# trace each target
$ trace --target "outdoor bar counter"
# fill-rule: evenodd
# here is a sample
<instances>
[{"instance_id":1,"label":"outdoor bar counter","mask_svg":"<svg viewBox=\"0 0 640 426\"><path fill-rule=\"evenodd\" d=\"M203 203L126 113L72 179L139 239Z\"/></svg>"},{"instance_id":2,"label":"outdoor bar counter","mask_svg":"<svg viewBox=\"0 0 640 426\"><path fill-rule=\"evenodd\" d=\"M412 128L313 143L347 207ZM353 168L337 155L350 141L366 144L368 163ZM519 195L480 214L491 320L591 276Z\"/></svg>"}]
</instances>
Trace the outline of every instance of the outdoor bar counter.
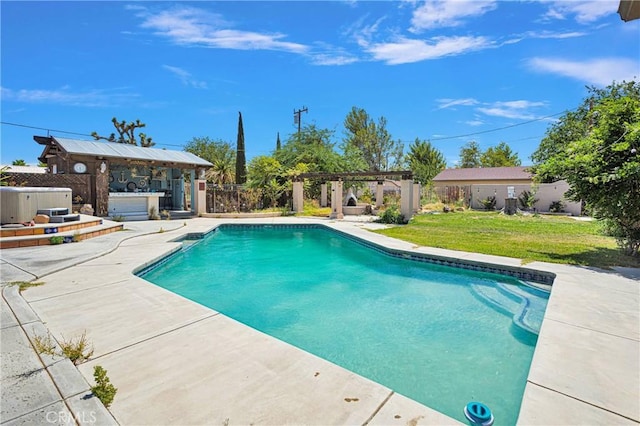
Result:
<instances>
[{"instance_id":1,"label":"outdoor bar counter","mask_svg":"<svg viewBox=\"0 0 640 426\"><path fill-rule=\"evenodd\" d=\"M130 220L145 220L149 218L150 211L153 207L155 214L160 214L159 205L159 198L165 196L165 192L109 192L108 206L109 216L112 218L120 218Z\"/></svg>"}]
</instances>

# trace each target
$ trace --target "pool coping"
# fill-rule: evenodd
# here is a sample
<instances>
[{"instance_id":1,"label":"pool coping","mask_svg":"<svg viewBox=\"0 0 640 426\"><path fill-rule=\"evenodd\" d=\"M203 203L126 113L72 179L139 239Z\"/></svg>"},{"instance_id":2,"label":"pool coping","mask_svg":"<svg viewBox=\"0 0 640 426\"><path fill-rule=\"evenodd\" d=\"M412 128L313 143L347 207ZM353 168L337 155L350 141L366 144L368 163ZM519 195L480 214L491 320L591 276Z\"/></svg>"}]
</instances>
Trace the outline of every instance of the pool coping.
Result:
<instances>
[{"instance_id":1,"label":"pool coping","mask_svg":"<svg viewBox=\"0 0 640 426\"><path fill-rule=\"evenodd\" d=\"M610 272L536 262L527 266L557 275L530 371L519 419L522 424L568 423L588 423L601 418L609 423L622 423L637 424L640 420L638 404L638 355L640 346L638 334L638 282ZM511 268L519 268L518 260L421 247L373 233L366 229L368 225L336 221L308 220L295 218L275 219L267 220L231 221L231 223L318 223L386 247L424 255L450 257L474 262L495 263ZM408 402L390 393L362 423L376 424L390 407L405 407L407 413L428 413L419 424L442 424L443 418L431 413L428 408ZM158 234L145 237L164 247L139 261L123 261L122 266L107 265L99 266L113 273L115 268L129 278L133 270L144 264L150 264L176 248L175 235ZM52 298L37 298L43 287L31 289L25 293L26 299L37 314L51 319L50 325L59 325L62 330L53 329L52 333L69 331L78 325L55 320ZM229 221L206 219L193 219L178 233L199 232ZM592 306L567 307L565 302L573 298L590 302ZM57 280L64 280L76 265L55 274ZM406 414L396 421L393 416L388 421L403 425L413 414ZM592 376L593 366L598 366L598 374ZM601 281L607 281L609 287L603 290ZM110 253L117 257L120 246ZM603 377L614 377L615 381L605 381ZM612 367L612 360L621 361ZM114 407L119 403L117 396ZM584 356L585 346L588 356Z\"/></svg>"}]
</instances>

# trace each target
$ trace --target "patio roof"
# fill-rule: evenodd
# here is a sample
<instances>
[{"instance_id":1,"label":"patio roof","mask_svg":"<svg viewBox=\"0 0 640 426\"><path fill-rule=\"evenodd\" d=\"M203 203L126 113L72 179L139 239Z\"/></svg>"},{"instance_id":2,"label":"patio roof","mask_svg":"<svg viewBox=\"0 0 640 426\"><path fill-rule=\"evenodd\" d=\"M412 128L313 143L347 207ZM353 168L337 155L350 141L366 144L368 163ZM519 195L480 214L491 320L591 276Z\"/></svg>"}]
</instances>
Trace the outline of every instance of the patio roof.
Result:
<instances>
[{"instance_id":1,"label":"patio roof","mask_svg":"<svg viewBox=\"0 0 640 426\"><path fill-rule=\"evenodd\" d=\"M627 21L635 20L640 18L640 0L621 0L619 4L618 12L622 20L626 22Z\"/></svg>"},{"instance_id":2,"label":"patio roof","mask_svg":"<svg viewBox=\"0 0 640 426\"><path fill-rule=\"evenodd\" d=\"M70 154L93 156L101 158L114 158L163 162L185 164L207 167L212 166L211 163L189 152L141 147L129 144L100 141L94 141L70 139L57 137L46 137L34 136L34 140L40 144L47 146L40 159L41 161L45 161L44 157L48 149L53 146L58 146L64 151Z\"/></svg>"}]
</instances>

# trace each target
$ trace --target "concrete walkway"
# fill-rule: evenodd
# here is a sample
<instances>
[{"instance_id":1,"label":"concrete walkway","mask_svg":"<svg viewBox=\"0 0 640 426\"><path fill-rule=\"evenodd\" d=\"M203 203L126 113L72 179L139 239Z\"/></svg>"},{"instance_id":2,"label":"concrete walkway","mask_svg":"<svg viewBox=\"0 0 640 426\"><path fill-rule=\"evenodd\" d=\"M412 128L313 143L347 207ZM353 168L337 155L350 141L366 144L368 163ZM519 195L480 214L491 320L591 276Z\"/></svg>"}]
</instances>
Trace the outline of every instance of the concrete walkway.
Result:
<instances>
[{"instance_id":1,"label":"concrete walkway","mask_svg":"<svg viewBox=\"0 0 640 426\"><path fill-rule=\"evenodd\" d=\"M4 287L2 307L2 424L47 424L51 412L63 412L62 419L74 412L77 423L96 423L91 416L101 416L98 424L120 423L124 425L193 424L459 424L454 420L400 395L387 388L241 324L225 316L144 281L131 273L135 269L150 264L181 245L170 241L185 233L205 231L228 220L199 218L182 221L127 222L124 231L80 243L2 251L2 282L39 280L44 286L30 288L19 295L16 288ZM632 278L634 270L623 271L628 275L560 265L533 263L526 266L557 274L530 371L518 424L638 424L640 420L640 281ZM490 263L518 266L518 260L420 247L369 232L367 228L381 226L369 223L292 218L232 220L236 223L322 223L388 247ZM47 360L37 356L31 348L29 337L46 334L46 327L57 339L86 333L96 349L92 359L78 368L60 367L62 374L50 372L65 360ZM95 398L85 399L95 365L102 365L119 391L108 413L102 406L76 409L76 403L96 402ZM69 391L59 383L75 382ZM31 388L23 384L33 379Z\"/></svg>"}]
</instances>

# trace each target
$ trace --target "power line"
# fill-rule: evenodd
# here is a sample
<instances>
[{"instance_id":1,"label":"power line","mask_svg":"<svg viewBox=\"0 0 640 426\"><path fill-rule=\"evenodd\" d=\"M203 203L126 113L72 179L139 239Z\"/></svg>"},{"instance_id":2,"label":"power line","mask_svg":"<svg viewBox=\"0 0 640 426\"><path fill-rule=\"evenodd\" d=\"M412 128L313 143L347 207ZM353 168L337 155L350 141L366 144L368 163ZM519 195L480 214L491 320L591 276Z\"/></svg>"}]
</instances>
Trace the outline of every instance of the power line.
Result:
<instances>
[{"instance_id":1,"label":"power line","mask_svg":"<svg viewBox=\"0 0 640 426\"><path fill-rule=\"evenodd\" d=\"M51 132L70 134L78 135L83 136L92 136L87 134L82 133L74 132L59 130L45 128L27 125L17 123L13 123L2 121L1 124L14 126L19 127L34 129L41 130L46 130L48 133Z\"/></svg>"},{"instance_id":2,"label":"power line","mask_svg":"<svg viewBox=\"0 0 640 426\"><path fill-rule=\"evenodd\" d=\"M560 115L565 113L569 111L567 110L561 112L531 120L499 128L491 129L472 133L453 136L444 137L429 139L432 141L437 141L453 139L489 133L507 129L524 125L539 121Z\"/></svg>"},{"instance_id":3,"label":"power line","mask_svg":"<svg viewBox=\"0 0 640 426\"><path fill-rule=\"evenodd\" d=\"M60 130L46 128L15 123L0 121L1 124L6 125L39 130L43 130L47 131L47 135L48 137L50 132L68 134L91 137L93 139L94 139L92 135L83 133L75 132ZM156 141L155 145L180 147L183 149L184 145L158 143Z\"/></svg>"}]
</instances>

